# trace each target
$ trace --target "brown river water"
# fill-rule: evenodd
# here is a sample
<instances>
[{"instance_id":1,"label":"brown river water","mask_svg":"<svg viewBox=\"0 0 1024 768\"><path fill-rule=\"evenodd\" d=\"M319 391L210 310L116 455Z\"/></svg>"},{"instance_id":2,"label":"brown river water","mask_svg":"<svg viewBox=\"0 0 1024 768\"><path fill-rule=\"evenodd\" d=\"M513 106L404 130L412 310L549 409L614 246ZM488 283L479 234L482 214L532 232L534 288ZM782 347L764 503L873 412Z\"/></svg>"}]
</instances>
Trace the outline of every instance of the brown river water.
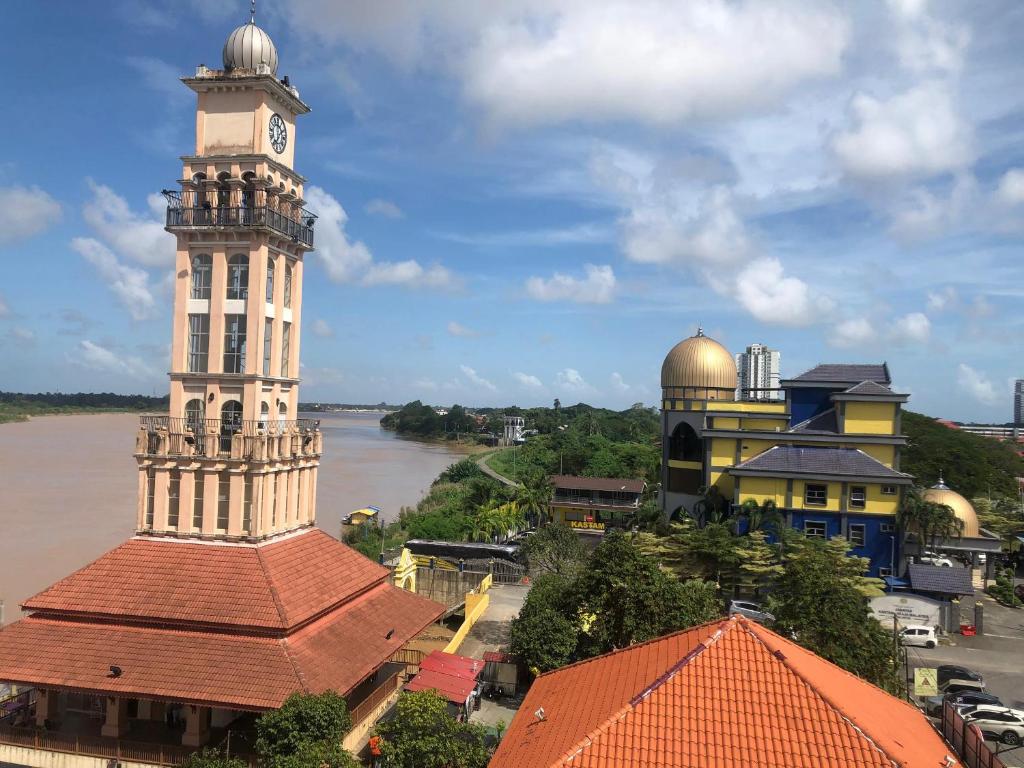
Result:
<instances>
[{"instance_id":1,"label":"brown river water","mask_svg":"<svg viewBox=\"0 0 1024 768\"><path fill-rule=\"evenodd\" d=\"M138 417L130 413L38 417L27 422L0 424L0 599L5 605L4 622L20 618L19 605L25 599L101 555L131 535L135 524L137 470L133 455ZM338 537L342 515L369 504L380 507L385 520L397 516L400 506L416 504L442 469L466 455L449 446L402 439L379 428L380 413L336 413L320 415L325 445L319 474L317 503L319 527Z\"/></svg>"}]
</instances>

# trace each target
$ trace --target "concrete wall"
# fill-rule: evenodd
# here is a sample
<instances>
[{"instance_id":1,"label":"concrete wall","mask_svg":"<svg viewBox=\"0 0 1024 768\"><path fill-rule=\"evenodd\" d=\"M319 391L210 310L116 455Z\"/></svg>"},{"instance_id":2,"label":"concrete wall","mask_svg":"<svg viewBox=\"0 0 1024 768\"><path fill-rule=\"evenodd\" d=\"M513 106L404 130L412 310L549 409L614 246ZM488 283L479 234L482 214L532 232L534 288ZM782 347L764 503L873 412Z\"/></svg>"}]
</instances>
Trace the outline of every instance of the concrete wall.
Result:
<instances>
[{"instance_id":1,"label":"concrete wall","mask_svg":"<svg viewBox=\"0 0 1024 768\"><path fill-rule=\"evenodd\" d=\"M0 763L10 763L16 766L25 766L29 768L108 768L112 759L104 757L93 757L0 744ZM152 768L156 764L134 762L122 760L118 763L121 768Z\"/></svg>"}]
</instances>

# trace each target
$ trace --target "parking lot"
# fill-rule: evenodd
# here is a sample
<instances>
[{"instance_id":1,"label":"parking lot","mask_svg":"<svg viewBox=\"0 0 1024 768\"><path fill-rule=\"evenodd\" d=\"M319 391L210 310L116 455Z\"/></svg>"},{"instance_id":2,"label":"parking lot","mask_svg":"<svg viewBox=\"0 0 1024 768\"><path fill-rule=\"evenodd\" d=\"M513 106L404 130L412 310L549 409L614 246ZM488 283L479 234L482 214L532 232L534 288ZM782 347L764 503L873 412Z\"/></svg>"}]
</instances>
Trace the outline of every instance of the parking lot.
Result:
<instances>
[{"instance_id":1,"label":"parking lot","mask_svg":"<svg viewBox=\"0 0 1024 768\"><path fill-rule=\"evenodd\" d=\"M999 697L1006 706L1024 710L1024 610L1012 610L999 605L989 598L983 597L985 615L983 636L965 637L958 634L951 637L951 644L941 644L933 649L907 647L910 675L915 667L935 667L942 664L957 664L976 671L984 677L986 689ZM1024 767L1024 746L1000 753L1000 757L1007 765ZM1000 744L1000 750L1007 749Z\"/></svg>"}]
</instances>

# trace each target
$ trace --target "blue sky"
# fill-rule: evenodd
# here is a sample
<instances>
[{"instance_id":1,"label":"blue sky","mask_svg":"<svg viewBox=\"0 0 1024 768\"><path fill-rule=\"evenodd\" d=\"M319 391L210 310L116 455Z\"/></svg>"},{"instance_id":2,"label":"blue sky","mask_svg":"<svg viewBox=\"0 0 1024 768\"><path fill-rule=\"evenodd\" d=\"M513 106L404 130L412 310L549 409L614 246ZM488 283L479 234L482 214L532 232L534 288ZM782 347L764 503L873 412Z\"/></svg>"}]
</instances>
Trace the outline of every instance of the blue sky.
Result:
<instances>
[{"instance_id":1,"label":"blue sky","mask_svg":"<svg viewBox=\"0 0 1024 768\"><path fill-rule=\"evenodd\" d=\"M1024 293L1024 59L1019 53L1024 7L1013 1L958 5L917 0L850 4L772 0L520 0L261 2L257 18L279 47L281 67L314 110L297 128L297 170L307 176L308 205L319 213L317 252L307 257L302 354L305 399L504 405L586 401L611 407L657 401L659 366L669 348L700 325L734 352L755 341L781 349L784 377L823 361L889 361L897 387L912 394L910 408L959 420L1009 420L1011 379L1023 376L1021 298ZM0 341L5 359L0 389L166 392L173 237L162 232L160 189L173 187L192 143L194 95L177 80L200 63L218 67L224 38L247 17L248 3L123 1L106 3L18 3L5 10L8 105L0 163Z\"/></svg>"}]
</instances>

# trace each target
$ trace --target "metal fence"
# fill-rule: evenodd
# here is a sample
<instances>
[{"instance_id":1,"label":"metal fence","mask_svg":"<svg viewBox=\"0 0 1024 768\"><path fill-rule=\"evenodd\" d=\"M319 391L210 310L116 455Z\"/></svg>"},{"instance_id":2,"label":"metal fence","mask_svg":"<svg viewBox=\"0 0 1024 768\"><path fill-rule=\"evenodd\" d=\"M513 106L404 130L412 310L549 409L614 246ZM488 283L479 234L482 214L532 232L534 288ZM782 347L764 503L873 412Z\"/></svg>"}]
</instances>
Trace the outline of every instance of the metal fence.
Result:
<instances>
[{"instance_id":1,"label":"metal fence","mask_svg":"<svg viewBox=\"0 0 1024 768\"><path fill-rule=\"evenodd\" d=\"M166 221L167 227L237 227L268 228L308 247L313 247L316 215L305 209L296 209L292 212L269 206L266 192L259 190L243 197L247 204L239 205L212 205L203 193L166 191L162 192L168 202Z\"/></svg>"},{"instance_id":2,"label":"metal fence","mask_svg":"<svg viewBox=\"0 0 1024 768\"><path fill-rule=\"evenodd\" d=\"M231 455L235 435L242 435L241 458L253 457L257 443L264 440L288 438L297 435L301 440L297 452L302 453L306 452L314 433L319 431L319 420L312 419L283 420L270 418L257 420L227 419L203 419L148 415L142 415L139 424L149 432L145 453L152 455L209 455L208 446L215 445L217 455Z\"/></svg>"},{"instance_id":3,"label":"metal fence","mask_svg":"<svg viewBox=\"0 0 1024 768\"><path fill-rule=\"evenodd\" d=\"M968 768L1005 768L1005 764L987 744L981 731L975 726L969 725L950 703L946 702L942 708L941 731L943 736Z\"/></svg>"}]
</instances>

